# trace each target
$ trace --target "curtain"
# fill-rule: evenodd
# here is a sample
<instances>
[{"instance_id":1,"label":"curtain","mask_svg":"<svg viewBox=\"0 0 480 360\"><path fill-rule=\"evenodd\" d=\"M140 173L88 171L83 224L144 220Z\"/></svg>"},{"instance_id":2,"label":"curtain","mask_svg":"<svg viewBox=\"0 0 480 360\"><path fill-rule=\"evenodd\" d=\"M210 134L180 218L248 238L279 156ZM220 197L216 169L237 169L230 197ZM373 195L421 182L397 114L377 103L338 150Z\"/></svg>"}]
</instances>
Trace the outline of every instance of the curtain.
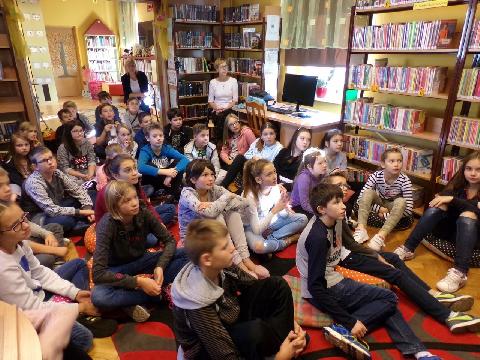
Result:
<instances>
[{"instance_id":1,"label":"curtain","mask_svg":"<svg viewBox=\"0 0 480 360\"><path fill-rule=\"evenodd\" d=\"M295 49L299 48L306 49L312 48L321 49L329 48L346 49L347 47L349 24L351 7L355 4L355 0L282 0L281 5L282 27L282 37L281 48L286 49Z\"/></svg>"},{"instance_id":2,"label":"curtain","mask_svg":"<svg viewBox=\"0 0 480 360\"><path fill-rule=\"evenodd\" d=\"M122 0L118 2L119 23L120 47L123 49L130 48L134 45L139 43L138 32L137 14L136 13L135 0Z\"/></svg>"}]
</instances>

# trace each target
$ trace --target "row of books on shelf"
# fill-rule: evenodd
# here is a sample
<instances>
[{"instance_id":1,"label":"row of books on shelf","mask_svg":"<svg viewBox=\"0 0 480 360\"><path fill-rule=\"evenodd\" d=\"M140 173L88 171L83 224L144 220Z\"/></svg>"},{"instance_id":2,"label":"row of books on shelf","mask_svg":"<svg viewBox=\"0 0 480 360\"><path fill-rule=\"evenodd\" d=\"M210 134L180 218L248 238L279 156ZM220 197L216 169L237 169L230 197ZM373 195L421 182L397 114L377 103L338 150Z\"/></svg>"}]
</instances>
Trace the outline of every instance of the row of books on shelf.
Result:
<instances>
[{"instance_id":1,"label":"row of books on shelf","mask_svg":"<svg viewBox=\"0 0 480 360\"><path fill-rule=\"evenodd\" d=\"M208 95L209 81L204 80L202 81L188 81L182 80L178 82L178 96L204 96Z\"/></svg>"},{"instance_id":2,"label":"row of books on shelf","mask_svg":"<svg viewBox=\"0 0 480 360\"><path fill-rule=\"evenodd\" d=\"M401 150L403 157L403 169L407 171L421 175L430 175L433 157L433 150L419 148L408 145L404 145L389 143L364 136L358 135L346 134L344 137L344 151L349 154L353 154L353 156L374 164L380 164L381 156L386 149L390 147L397 147Z\"/></svg>"},{"instance_id":3,"label":"row of books on shelf","mask_svg":"<svg viewBox=\"0 0 480 360\"><path fill-rule=\"evenodd\" d=\"M247 97L249 96L250 92L251 91L255 89L256 90L261 90L261 88L259 84L250 82L238 82L238 95L246 98Z\"/></svg>"},{"instance_id":4,"label":"row of books on shelf","mask_svg":"<svg viewBox=\"0 0 480 360\"><path fill-rule=\"evenodd\" d=\"M16 121L6 121L4 122L0 122L0 142L5 142L10 140L12 134L15 132L16 128Z\"/></svg>"},{"instance_id":5,"label":"row of books on shelf","mask_svg":"<svg viewBox=\"0 0 480 360\"><path fill-rule=\"evenodd\" d=\"M426 0L357 0L356 4L357 8L362 9L381 8L390 7L388 6L406 5L428 1Z\"/></svg>"},{"instance_id":6,"label":"row of books on shelf","mask_svg":"<svg viewBox=\"0 0 480 360\"><path fill-rule=\"evenodd\" d=\"M451 180L457 171L461 168L462 164L462 159L459 157L450 156L446 156L444 157L443 158L442 164L441 179L442 181L447 182Z\"/></svg>"},{"instance_id":7,"label":"row of books on shelf","mask_svg":"<svg viewBox=\"0 0 480 360\"><path fill-rule=\"evenodd\" d=\"M470 69L464 69L462 73L462 77L459 85L458 96L472 98L480 98L480 79L479 75L480 71L480 68L474 68Z\"/></svg>"},{"instance_id":8,"label":"row of books on shelf","mask_svg":"<svg viewBox=\"0 0 480 360\"><path fill-rule=\"evenodd\" d=\"M480 119L469 118L465 117L457 116L453 116L448 141L452 143L475 146L480 146Z\"/></svg>"},{"instance_id":9,"label":"row of books on shelf","mask_svg":"<svg viewBox=\"0 0 480 360\"><path fill-rule=\"evenodd\" d=\"M469 46L471 50L480 49L480 20L478 19L477 18L474 22L474 24L472 30L472 34L470 38L470 41Z\"/></svg>"},{"instance_id":10,"label":"row of books on shelf","mask_svg":"<svg viewBox=\"0 0 480 360\"><path fill-rule=\"evenodd\" d=\"M373 103L373 98L363 98L355 101L350 101L346 102L344 117L344 121L348 123L381 129L386 129L409 134L413 134L423 132L425 127L425 111L411 108L399 107L388 104L383 104Z\"/></svg>"},{"instance_id":11,"label":"row of books on shelf","mask_svg":"<svg viewBox=\"0 0 480 360\"><path fill-rule=\"evenodd\" d=\"M261 48L261 33L256 32L256 28L244 28L242 33L224 33L224 47L241 48L246 48L257 49Z\"/></svg>"},{"instance_id":12,"label":"row of books on shelf","mask_svg":"<svg viewBox=\"0 0 480 360\"><path fill-rule=\"evenodd\" d=\"M415 95L433 95L443 92L445 88L448 67L429 66L431 67L406 67L384 66L376 66L369 64L361 64L359 65L352 65L349 70L349 87L367 90L378 91L386 91L404 93Z\"/></svg>"},{"instance_id":13,"label":"row of books on shelf","mask_svg":"<svg viewBox=\"0 0 480 360\"><path fill-rule=\"evenodd\" d=\"M214 36L212 32L196 31L176 31L175 36L176 44L178 48L205 48L220 47L218 40Z\"/></svg>"},{"instance_id":14,"label":"row of books on shelf","mask_svg":"<svg viewBox=\"0 0 480 360\"><path fill-rule=\"evenodd\" d=\"M113 35L100 35L96 36L86 36L87 49L89 46L90 48L95 47L115 47L115 36Z\"/></svg>"},{"instance_id":15,"label":"row of books on shelf","mask_svg":"<svg viewBox=\"0 0 480 360\"><path fill-rule=\"evenodd\" d=\"M116 58L115 52L115 48L111 47L113 48L87 48L87 55L88 59L97 60L113 60L113 62Z\"/></svg>"},{"instance_id":16,"label":"row of books on shelf","mask_svg":"<svg viewBox=\"0 0 480 360\"><path fill-rule=\"evenodd\" d=\"M102 72L109 71L113 72L117 70L116 69L115 62L111 60L93 60L89 59L89 69L94 72Z\"/></svg>"},{"instance_id":17,"label":"row of books on shelf","mask_svg":"<svg viewBox=\"0 0 480 360\"><path fill-rule=\"evenodd\" d=\"M118 81L118 77L116 72L96 72L92 71L90 74L90 82L116 82Z\"/></svg>"},{"instance_id":18,"label":"row of books on shelf","mask_svg":"<svg viewBox=\"0 0 480 360\"><path fill-rule=\"evenodd\" d=\"M257 76L261 76L263 71L263 64L261 60L259 60L248 58L229 58L226 60L228 68L230 72L235 72L248 74Z\"/></svg>"},{"instance_id":19,"label":"row of books on shelf","mask_svg":"<svg viewBox=\"0 0 480 360\"><path fill-rule=\"evenodd\" d=\"M208 104L204 103L200 104L182 105L179 105L179 109L182 113L182 117L185 119L191 118L206 117L208 113Z\"/></svg>"},{"instance_id":20,"label":"row of books on shelf","mask_svg":"<svg viewBox=\"0 0 480 360\"><path fill-rule=\"evenodd\" d=\"M367 181L369 176L373 173L372 172L368 170L355 167L351 166L348 166L345 174L348 182L360 182L362 183Z\"/></svg>"},{"instance_id":21,"label":"row of books on shelf","mask_svg":"<svg viewBox=\"0 0 480 360\"><path fill-rule=\"evenodd\" d=\"M436 20L432 21L419 21L403 23L392 23L381 25L375 25L362 27L358 26L354 28L352 49L377 49L400 50L427 50L445 48L452 46L453 37L455 33L456 25L456 20Z\"/></svg>"},{"instance_id":22,"label":"row of books on shelf","mask_svg":"<svg viewBox=\"0 0 480 360\"><path fill-rule=\"evenodd\" d=\"M177 4L173 6L173 17L178 20L200 21L211 22L215 22L219 21L219 12L216 5L201 5L181 4Z\"/></svg>"},{"instance_id":23,"label":"row of books on shelf","mask_svg":"<svg viewBox=\"0 0 480 360\"><path fill-rule=\"evenodd\" d=\"M198 58L190 57L175 57L175 66L178 71L182 73L209 72L208 62L205 57Z\"/></svg>"},{"instance_id":24,"label":"row of books on shelf","mask_svg":"<svg viewBox=\"0 0 480 360\"><path fill-rule=\"evenodd\" d=\"M260 4L244 4L236 7L225 7L223 10L223 22L237 22L258 21L260 18Z\"/></svg>"},{"instance_id":25,"label":"row of books on shelf","mask_svg":"<svg viewBox=\"0 0 480 360\"><path fill-rule=\"evenodd\" d=\"M152 71L152 64L150 60L135 60L136 65L136 69L145 73L151 73Z\"/></svg>"}]
</instances>

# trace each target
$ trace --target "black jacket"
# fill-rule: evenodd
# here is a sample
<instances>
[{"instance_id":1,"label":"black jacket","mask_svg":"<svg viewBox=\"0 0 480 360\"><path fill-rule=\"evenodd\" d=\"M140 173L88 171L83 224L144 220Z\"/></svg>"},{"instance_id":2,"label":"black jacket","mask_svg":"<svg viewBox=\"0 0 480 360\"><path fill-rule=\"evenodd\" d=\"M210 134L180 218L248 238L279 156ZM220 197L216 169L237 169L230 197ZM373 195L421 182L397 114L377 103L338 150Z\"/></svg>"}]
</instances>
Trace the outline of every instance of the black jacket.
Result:
<instances>
[{"instance_id":1,"label":"black jacket","mask_svg":"<svg viewBox=\"0 0 480 360\"><path fill-rule=\"evenodd\" d=\"M185 145L189 143L193 138L193 130L190 126L182 125L182 126L178 132L180 135L181 140L180 141L180 145L179 143L177 147L172 144L172 135L171 124L167 124L164 128L164 134L165 142L173 147L178 151L183 154L184 154L184 149Z\"/></svg>"},{"instance_id":2,"label":"black jacket","mask_svg":"<svg viewBox=\"0 0 480 360\"><path fill-rule=\"evenodd\" d=\"M129 97L132 92L132 90L130 86L130 77L128 73L124 73L126 74L122 75L121 80L123 88L124 96L124 101L126 104ZM144 93L148 92L148 79L145 73L141 71L137 71L137 73L136 73L141 92Z\"/></svg>"}]
</instances>

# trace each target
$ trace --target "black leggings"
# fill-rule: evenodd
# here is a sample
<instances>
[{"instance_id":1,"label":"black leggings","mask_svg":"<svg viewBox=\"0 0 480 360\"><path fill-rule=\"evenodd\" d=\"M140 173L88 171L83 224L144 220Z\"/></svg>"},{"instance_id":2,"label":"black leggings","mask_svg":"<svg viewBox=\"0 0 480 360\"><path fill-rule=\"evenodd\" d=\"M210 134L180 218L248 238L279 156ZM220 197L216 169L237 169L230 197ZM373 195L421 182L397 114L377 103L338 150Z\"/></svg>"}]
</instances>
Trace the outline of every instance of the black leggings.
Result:
<instances>
[{"instance_id":1,"label":"black leggings","mask_svg":"<svg viewBox=\"0 0 480 360\"><path fill-rule=\"evenodd\" d=\"M243 168L246 161L245 157L242 155L237 155L233 161L228 167L227 169L227 173L221 184L221 186L227 188L235 179L237 175L238 174L243 172Z\"/></svg>"}]
</instances>

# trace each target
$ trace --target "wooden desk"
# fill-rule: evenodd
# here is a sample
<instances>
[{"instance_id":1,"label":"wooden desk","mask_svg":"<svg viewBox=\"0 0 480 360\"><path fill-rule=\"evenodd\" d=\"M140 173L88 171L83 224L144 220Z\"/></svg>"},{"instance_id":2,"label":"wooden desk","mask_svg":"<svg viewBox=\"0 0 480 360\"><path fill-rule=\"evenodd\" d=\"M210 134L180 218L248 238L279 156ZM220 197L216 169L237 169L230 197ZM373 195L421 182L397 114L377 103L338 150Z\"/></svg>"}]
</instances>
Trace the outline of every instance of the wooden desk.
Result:
<instances>
[{"instance_id":1,"label":"wooden desk","mask_svg":"<svg viewBox=\"0 0 480 360\"><path fill-rule=\"evenodd\" d=\"M280 123L280 137L279 141L285 146L287 146L294 132L300 127L304 127L312 131L312 146L318 147L325 132L333 128L338 127L340 120L340 114L316 110L310 113L311 117L309 118L297 118L284 114L268 111L266 115L268 120ZM234 107L233 110L242 118L246 116L246 109L238 109Z\"/></svg>"}]
</instances>

